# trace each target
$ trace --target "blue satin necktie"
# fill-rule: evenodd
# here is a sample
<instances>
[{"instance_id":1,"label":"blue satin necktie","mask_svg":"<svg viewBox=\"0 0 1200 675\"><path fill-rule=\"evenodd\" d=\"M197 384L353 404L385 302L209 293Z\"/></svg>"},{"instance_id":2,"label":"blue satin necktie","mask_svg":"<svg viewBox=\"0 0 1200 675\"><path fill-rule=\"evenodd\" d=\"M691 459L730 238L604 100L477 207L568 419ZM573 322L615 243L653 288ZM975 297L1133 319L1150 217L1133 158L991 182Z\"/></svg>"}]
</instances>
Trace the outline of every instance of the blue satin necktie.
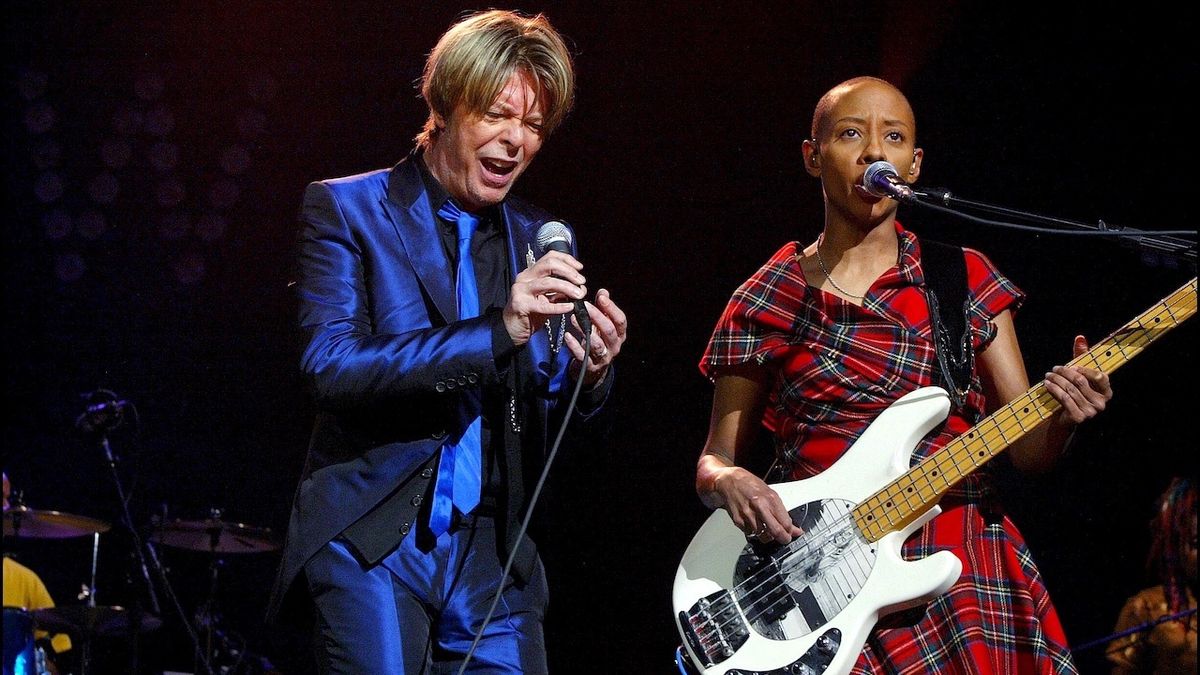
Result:
<instances>
[{"instance_id":1,"label":"blue satin necktie","mask_svg":"<svg viewBox=\"0 0 1200 675\"><path fill-rule=\"evenodd\" d=\"M462 412L464 421L469 420L460 438L447 441L441 451L433 503L431 507L430 527L435 537L448 530L452 514L452 506L462 514L469 514L479 504L481 489L481 437L480 398L476 392L467 392ZM480 219L464 211L448 199L438 212L439 217L457 224L458 266L456 281L456 296L459 320L477 317L480 311L476 279L470 249L471 237Z\"/></svg>"}]
</instances>

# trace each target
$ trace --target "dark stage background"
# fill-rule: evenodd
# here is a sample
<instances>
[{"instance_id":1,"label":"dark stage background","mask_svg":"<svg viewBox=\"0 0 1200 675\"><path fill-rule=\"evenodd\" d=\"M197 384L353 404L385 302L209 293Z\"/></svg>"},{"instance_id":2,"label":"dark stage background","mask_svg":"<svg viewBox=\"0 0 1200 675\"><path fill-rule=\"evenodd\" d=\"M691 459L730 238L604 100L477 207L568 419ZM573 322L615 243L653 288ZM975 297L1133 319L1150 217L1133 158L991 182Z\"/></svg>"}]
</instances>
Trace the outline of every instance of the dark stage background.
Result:
<instances>
[{"instance_id":1,"label":"dark stage background","mask_svg":"<svg viewBox=\"0 0 1200 675\"><path fill-rule=\"evenodd\" d=\"M977 4L864 2L680 3L533 2L574 42L579 73L578 105L516 190L576 226L591 287L606 286L629 315L630 331L607 429L576 440L559 455L545 499L553 532L543 543L553 593L547 631L554 672L673 673L670 591L679 556L707 514L693 494L693 466L706 432L711 390L695 365L730 292L785 241L812 241L820 230L820 186L802 171L799 146L818 95L853 74L879 74L902 84L917 110L926 182L967 198L1080 221L1194 231L1195 113L1187 93L1195 81L1194 16L1135 6L1113 12L1050 10L1020 12ZM287 288L295 215L307 181L389 166L405 155L426 113L413 88L428 50L466 6L433 2L87 2L10 2L5 22L5 468L30 505L120 522L116 490L99 449L76 435L73 424L93 390L108 389L137 408L111 436L136 526L146 528L154 516L195 519L221 507L227 519L282 531L304 454L311 410L296 369L298 348ZM1113 378L1117 393L1107 414L1083 430L1072 455L1046 477L1003 476L1004 499L1027 536L1075 645L1108 634L1123 600L1146 583L1142 570L1152 500L1174 474L1191 472L1195 323L1170 333ZM982 249L1030 296L1017 323L1032 378L1068 358L1077 331L1097 341L1190 279L1195 271L1112 242L1001 230L902 209L901 219L923 235ZM310 672L306 635L261 625L276 555L229 556L220 570L216 600L228 638L287 673ZM19 541L23 561L39 570L60 604L73 604L90 571L90 539ZM164 626L141 640L140 665L148 672L194 669L188 637L164 595ZM118 526L101 538L98 604L133 604L128 535ZM160 548L182 610L191 616L210 588L205 554ZM127 672L132 651L125 642L107 638L93 645L95 672ZM1084 673L1103 671L1098 649L1077 654Z\"/></svg>"}]
</instances>

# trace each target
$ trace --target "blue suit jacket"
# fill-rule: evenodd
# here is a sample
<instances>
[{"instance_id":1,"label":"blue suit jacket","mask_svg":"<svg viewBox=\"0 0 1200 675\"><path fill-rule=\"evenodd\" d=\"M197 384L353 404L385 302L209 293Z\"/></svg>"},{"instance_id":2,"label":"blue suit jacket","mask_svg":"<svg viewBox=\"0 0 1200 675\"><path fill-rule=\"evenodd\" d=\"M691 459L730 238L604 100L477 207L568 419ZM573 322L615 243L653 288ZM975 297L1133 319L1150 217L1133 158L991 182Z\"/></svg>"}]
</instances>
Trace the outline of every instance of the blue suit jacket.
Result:
<instances>
[{"instance_id":1,"label":"blue suit jacket","mask_svg":"<svg viewBox=\"0 0 1200 675\"><path fill-rule=\"evenodd\" d=\"M565 375L570 353L565 347L552 353L549 331L542 329L498 371L492 348L493 315L458 321L453 276L415 157L387 170L313 183L305 191L299 240L297 293L300 325L306 339L301 368L311 384L318 411L304 469L295 496L278 576L269 603L268 616L272 618L306 562L316 551L402 486L413 494L424 494L431 476L430 463L448 436L461 434L456 412L463 389L501 386L518 416L503 428L507 467L540 468L546 452L546 431L552 408L570 393ZM528 256L540 257L535 232L550 215L510 196L500 207L508 244L510 278L527 266ZM508 491L498 525L517 523L526 501L522 471L509 471L505 481ZM527 576L537 556L531 542L524 541L513 568L519 578ZM417 529L418 500L395 524L402 537ZM509 526L504 538L511 549L517 528ZM599 402L611 387L611 372Z\"/></svg>"}]
</instances>

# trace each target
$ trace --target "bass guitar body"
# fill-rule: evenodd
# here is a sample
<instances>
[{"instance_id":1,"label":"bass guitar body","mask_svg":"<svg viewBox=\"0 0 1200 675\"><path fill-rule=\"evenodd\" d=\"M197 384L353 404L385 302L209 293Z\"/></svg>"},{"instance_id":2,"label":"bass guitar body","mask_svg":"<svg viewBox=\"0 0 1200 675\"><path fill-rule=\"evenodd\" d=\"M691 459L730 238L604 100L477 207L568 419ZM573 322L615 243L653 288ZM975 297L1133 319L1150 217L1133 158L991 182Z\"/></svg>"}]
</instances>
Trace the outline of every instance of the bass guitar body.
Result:
<instances>
[{"instance_id":1,"label":"bass guitar body","mask_svg":"<svg viewBox=\"0 0 1200 675\"><path fill-rule=\"evenodd\" d=\"M765 673L830 675L848 672L860 653L869 631L881 616L919 604L946 591L961 574L961 561L951 553L944 551L918 561L904 561L899 553L904 540L941 510L934 504L906 527L871 542L861 534L852 510L863 500L909 470L912 453L923 436L946 418L950 402L944 390L929 386L902 397L881 414L837 463L813 478L773 485L804 534L787 544L749 542L724 510L717 510L705 521L686 551L675 578L673 594L675 617L693 668L704 675Z\"/></svg>"}]
</instances>

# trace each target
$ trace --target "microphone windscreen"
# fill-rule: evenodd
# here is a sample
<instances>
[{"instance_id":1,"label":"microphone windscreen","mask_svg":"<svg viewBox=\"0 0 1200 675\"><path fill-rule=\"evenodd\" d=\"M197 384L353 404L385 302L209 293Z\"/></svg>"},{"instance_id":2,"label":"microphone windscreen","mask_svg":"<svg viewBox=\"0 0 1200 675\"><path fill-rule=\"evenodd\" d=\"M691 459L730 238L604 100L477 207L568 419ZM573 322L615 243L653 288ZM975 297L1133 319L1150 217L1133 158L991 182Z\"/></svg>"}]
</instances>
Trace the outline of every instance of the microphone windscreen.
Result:
<instances>
[{"instance_id":1,"label":"microphone windscreen","mask_svg":"<svg viewBox=\"0 0 1200 675\"><path fill-rule=\"evenodd\" d=\"M573 242L571 230L563 223L558 221L548 221L541 226L536 234L537 243L542 254L552 250L569 253Z\"/></svg>"},{"instance_id":2,"label":"microphone windscreen","mask_svg":"<svg viewBox=\"0 0 1200 675\"><path fill-rule=\"evenodd\" d=\"M895 177L899 175L895 166L886 161L881 160L874 162L868 166L864 175L864 185L869 186L877 184L877 181L889 175Z\"/></svg>"}]
</instances>

